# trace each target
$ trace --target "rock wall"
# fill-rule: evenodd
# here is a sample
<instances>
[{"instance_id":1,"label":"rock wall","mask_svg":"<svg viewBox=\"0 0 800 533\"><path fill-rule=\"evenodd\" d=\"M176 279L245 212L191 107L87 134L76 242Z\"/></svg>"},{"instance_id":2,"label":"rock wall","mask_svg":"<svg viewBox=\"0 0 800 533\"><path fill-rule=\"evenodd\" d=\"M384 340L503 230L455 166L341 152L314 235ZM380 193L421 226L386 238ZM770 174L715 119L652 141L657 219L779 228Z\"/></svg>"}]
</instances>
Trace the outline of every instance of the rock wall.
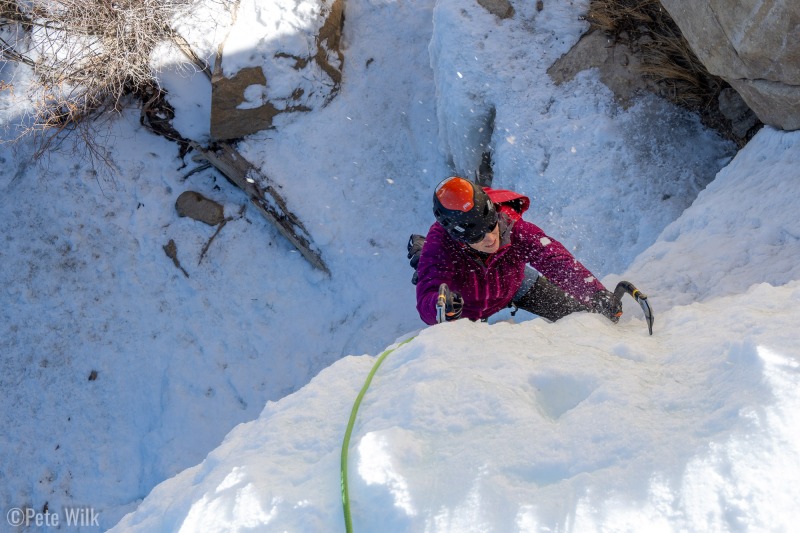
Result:
<instances>
[{"instance_id":1,"label":"rock wall","mask_svg":"<svg viewBox=\"0 0 800 533\"><path fill-rule=\"evenodd\" d=\"M344 0L320 0L318 11L303 20L291 21L293 2L288 2L284 10L286 15L280 24L263 25L257 22L265 17L259 15L268 3L270 9L281 10L282 0L242 0L235 22L227 39L221 46L212 77L212 96L210 133L213 140L227 140L237 138L272 127L275 118L282 114L306 112L323 106L335 96L339 89L342 77L343 55L339 48L344 20ZM236 41L241 38L250 44L253 31L260 36L257 47L248 49Z\"/></svg>"},{"instance_id":2,"label":"rock wall","mask_svg":"<svg viewBox=\"0 0 800 533\"><path fill-rule=\"evenodd\" d=\"M800 129L800 1L790 0L660 0L663 6L673 18L695 53L710 73L725 79L741 96L763 123L787 130Z\"/></svg>"}]
</instances>

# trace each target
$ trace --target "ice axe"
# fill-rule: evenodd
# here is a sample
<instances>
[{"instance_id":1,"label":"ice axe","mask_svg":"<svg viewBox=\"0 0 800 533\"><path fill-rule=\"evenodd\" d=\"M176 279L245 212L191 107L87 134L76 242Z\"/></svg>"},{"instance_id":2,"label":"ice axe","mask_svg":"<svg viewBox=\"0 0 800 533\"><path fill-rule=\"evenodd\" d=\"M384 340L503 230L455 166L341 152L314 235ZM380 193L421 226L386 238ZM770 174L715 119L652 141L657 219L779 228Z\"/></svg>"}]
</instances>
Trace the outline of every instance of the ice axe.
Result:
<instances>
[{"instance_id":1,"label":"ice axe","mask_svg":"<svg viewBox=\"0 0 800 533\"><path fill-rule=\"evenodd\" d=\"M649 333L651 336L653 333L653 329L654 316L651 308L647 300L647 296L636 288L633 284L627 281L620 281L617 285L614 291L614 296L621 301L623 294L627 293L631 295L642 308L647 322Z\"/></svg>"},{"instance_id":2,"label":"ice axe","mask_svg":"<svg viewBox=\"0 0 800 533\"><path fill-rule=\"evenodd\" d=\"M446 321L446 307L447 295L449 291L448 284L442 283L439 288L436 306L436 319L437 323L442 323Z\"/></svg>"}]
</instances>

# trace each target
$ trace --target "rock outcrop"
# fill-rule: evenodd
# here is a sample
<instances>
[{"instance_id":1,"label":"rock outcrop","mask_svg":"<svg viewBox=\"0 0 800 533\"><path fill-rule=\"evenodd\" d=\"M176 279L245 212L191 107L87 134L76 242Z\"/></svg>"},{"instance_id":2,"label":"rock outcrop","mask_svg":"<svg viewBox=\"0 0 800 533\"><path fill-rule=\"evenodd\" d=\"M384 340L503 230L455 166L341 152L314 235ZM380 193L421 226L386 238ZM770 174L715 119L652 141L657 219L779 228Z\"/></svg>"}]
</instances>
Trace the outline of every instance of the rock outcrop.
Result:
<instances>
[{"instance_id":1,"label":"rock outcrop","mask_svg":"<svg viewBox=\"0 0 800 533\"><path fill-rule=\"evenodd\" d=\"M324 105L332 99L338 91L342 75L343 56L339 48L344 20L344 0L322 0L311 24L306 20L293 26L289 21L280 24L291 26L291 38L286 38L287 28L254 24L261 0L243 0L229 36L221 46L212 77L212 97L210 133L213 140L234 139L272 127L276 117L282 114L311 111ZM264 35L256 50L246 50L236 42L240 35L255 29ZM279 1L271 9L281 9ZM290 15L293 3L285 9Z\"/></svg>"},{"instance_id":2,"label":"rock outcrop","mask_svg":"<svg viewBox=\"0 0 800 533\"><path fill-rule=\"evenodd\" d=\"M616 43L602 31L590 31L581 38L569 52L557 60L548 70L548 74L557 85L571 80L581 71L591 68L597 68L601 81L610 89L621 104L627 107L637 93L647 90L654 91L653 85L638 71L642 60L623 43Z\"/></svg>"},{"instance_id":3,"label":"rock outcrop","mask_svg":"<svg viewBox=\"0 0 800 533\"><path fill-rule=\"evenodd\" d=\"M674 20L694 52L711 74L721 77L737 91L762 122L786 130L800 129L800 2L792 0L696 0L689 2L683 0L661 0L662 4Z\"/></svg>"}]
</instances>

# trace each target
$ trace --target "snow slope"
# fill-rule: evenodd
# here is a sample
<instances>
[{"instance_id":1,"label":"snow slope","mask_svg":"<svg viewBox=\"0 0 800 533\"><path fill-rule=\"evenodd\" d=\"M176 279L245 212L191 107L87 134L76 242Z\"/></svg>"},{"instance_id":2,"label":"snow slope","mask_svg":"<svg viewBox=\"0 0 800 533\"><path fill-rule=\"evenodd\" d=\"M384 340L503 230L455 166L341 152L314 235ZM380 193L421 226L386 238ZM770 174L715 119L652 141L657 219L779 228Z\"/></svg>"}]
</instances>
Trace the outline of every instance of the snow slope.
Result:
<instances>
[{"instance_id":1,"label":"snow slope","mask_svg":"<svg viewBox=\"0 0 800 533\"><path fill-rule=\"evenodd\" d=\"M634 303L617 327L595 315L573 315L553 325L540 320L486 324L461 321L428 328L387 356L364 399L353 435L349 475L354 530L387 532L636 531L791 531L800 516L796 503L800 495L800 346L796 329L800 291L796 264L789 273L782 268L786 258L796 257L797 237L775 244L746 231L753 225L775 235L800 235L800 223L790 210L768 210L776 194L797 199L800 136L766 129L759 133L691 207L637 261L641 269L680 273L684 291L669 278L649 296L656 311L655 334L651 337ZM323 371L300 391L267 406L256 421L240 425L203 462L160 485L112 531L343 531L338 458L350 409L375 357L346 357ZM741 244L731 240L729 206L736 205L743 232ZM699 290L712 270L716 279L734 277L736 281ZM680 243L699 243L705 254L689 256ZM746 246L753 260L749 267L738 259Z\"/></svg>"}]
</instances>

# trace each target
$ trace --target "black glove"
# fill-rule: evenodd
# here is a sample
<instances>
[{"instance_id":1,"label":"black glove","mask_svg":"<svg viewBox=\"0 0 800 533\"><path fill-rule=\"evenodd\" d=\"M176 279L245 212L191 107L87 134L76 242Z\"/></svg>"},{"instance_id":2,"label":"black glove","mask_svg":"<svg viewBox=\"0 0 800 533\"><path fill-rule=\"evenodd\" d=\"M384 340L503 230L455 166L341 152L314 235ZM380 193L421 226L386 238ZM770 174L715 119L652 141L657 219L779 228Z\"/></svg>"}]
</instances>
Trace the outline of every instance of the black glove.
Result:
<instances>
[{"instance_id":1,"label":"black glove","mask_svg":"<svg viewBox=\"0 0 800 533\"><path fill-rule=\"evenodd\" d=\"M448 291L447 302L445 308L446 321L457 320L461 315L463 308L463 300L458 292Z\"/></svg>"},{"instance_id":2,"label":"black glove","mask_svg":"<svg viewBox=\"0 0 800 533\"><path fill-rule=\"evenodd\" d=\"M599 313L606 317L614 323L617 323L623 312L621 300L608 290L601 290L594 293L592 297L592 312Z\"/></svg>"},{"instance_id":3,"label":"black glove","mask_svg":"<svg viewBox=\"0 0 800 533\"><path fill-rule=\"evenodd\" d=\"M414 234L410 236L407 246L408 253L407 257L409 260L410 266L414 269L414 273L412 277L412 284L416 285L418 280L418 275L416 271L421 254L426 238L422 235Z\"/></svg>"},{"instance_id":4,"label":"black glove","mask_svg":"<svg viewBox=\"0 0 800 533\"><path fill-rule=\"evenodd\" d=\"M444 301L444 312L446 321L452 321L460 318L463 307L463 300L458 292L450 291L446 284L441 284L440 287L437 300L437 321L441 321L438 315L440 302Z\"/></svg>"},{"instance_id":5,"label":"black glove","mask_svg":"<svg viewBox=\"0 0 800 533\"><path fill-rule=\"evenodd\" d=\"M420 255L426 239L424 236L416 234L412 234L409 239L407 246L408 253L407 258L411 261L409 261L412 268L416 269L418 264Z\"/></svg>"}]
</instances>

